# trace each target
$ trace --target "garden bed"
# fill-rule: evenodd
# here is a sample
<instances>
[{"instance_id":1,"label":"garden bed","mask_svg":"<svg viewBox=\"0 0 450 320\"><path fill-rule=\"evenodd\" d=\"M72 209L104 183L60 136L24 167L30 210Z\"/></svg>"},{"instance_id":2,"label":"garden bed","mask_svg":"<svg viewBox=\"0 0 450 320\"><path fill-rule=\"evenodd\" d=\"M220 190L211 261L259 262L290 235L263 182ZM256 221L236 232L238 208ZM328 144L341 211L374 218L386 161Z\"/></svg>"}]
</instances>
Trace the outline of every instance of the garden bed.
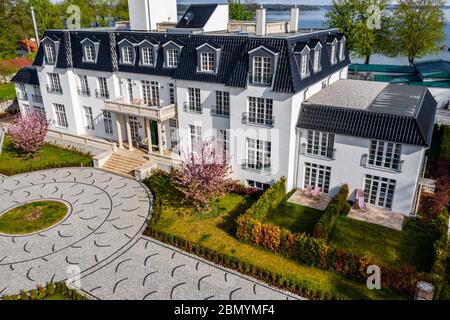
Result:
<instances>
[{"instance_id":1,"label":"garden bed","mask_svg":"<svg viewBox=\"0 0 450 320\"><path fill-rule=\"evenodd\" d=\"M74 150L66 149L50 144L44 144L33 159L22 154L16 149L14 147L7 136L5 136L2 152L0 156L0 174L8 175L12 175L27 172L52 168L69 167L80 167L78 166L88 167L92 166L92 160L91 156Z\"/></svg>"},{"instance_id":2,"label":"garden bed","mask_svg":"<svg viewBox=\"0 0 450 320\"><path fill-rule=\"evenodd\" d=\"M307 266L293 260L274 253L269 250L246 243L235 238L235 218L241 214L256 200L252 197L233 194L228 194L221 198L214 206L212 213L204 215L195 212L190 208L181 204L181 196L171 183L168 175L155 175L152 179L145 181L155 195L155 205L154 214L147 233L161 240L198 254L212 260L269 282L274 285L279 285L294 292L311 298L358 299L401 299L401 296L384 291L370 290L363 284L345 278L333 272Z\"/></svg>"}]
</instances>

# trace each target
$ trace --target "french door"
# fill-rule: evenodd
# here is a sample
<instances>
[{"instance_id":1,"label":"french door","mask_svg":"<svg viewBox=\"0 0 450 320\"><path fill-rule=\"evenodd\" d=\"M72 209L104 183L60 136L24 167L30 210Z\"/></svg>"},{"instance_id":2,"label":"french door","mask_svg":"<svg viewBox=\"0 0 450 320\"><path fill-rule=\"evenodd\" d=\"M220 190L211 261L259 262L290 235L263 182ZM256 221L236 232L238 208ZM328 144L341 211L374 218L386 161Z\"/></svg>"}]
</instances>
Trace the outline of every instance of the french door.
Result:
<instances>
[{"instance_id":1,"label":"french door","mask_svg":"<svg viewBox=\"0 0 450 320\"><path fill-rule=\"evenodd\" d=\"M328 193L330 185L331 167L324 166L311 163L305 163L304 186L305 189L308 186L319 187L323 193Z\"/></svg>"},{"instance_id":2,"label":"french door","mask_svg":"<svg viewBox=\"0 0 450 320\"><path fill-rule=\"evenodd\" d=\"M391 210L392 206L395 188L396 182L395 180L370 175L366 175L365 180L365 186L364 190L365 198L366 202L373 205Z\"/></svg>"},{"instance_id":3,"label":"french door","mask_svg":"<svg viewBox=\"0 0 450 320\"><path fill-rule=\"evenodd\" d=\"M136 116L129 116L130 127L131 131L131 138L133 142L134 143L138 141L140 137L139 134L139 122Z\"/></svg>"}]
</instances>

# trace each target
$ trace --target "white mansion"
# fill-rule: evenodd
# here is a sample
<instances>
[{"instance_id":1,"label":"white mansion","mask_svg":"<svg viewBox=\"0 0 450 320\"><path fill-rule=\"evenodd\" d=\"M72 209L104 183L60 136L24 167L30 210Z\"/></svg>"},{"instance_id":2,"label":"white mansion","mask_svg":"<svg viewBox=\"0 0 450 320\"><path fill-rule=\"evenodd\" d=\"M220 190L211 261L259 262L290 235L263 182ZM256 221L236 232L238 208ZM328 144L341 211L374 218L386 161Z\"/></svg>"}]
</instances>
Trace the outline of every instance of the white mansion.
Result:
<instances>
[{"instance_id":1,"label":"white mansion","mask_svg":"<svg viewBox=\"0 0 450 320\"><path fill-rule=\"evenodd\" d=\"M251 186L265 188L281 177L286 176L288 189L303 188L308 185L320 187L323 192L334 196L343 182L348 183L353 198L357 189L364 190L367 203L405 214L415 213L419 180L425 160L425 151L430 145L437 103L425 87L405 86L347 79L348 53L345 49L345 37L335 29L310 31L298 30L298 8L293 8L290 23L267 23L264 9L258 9L256 22L243 23L228 21L228 6L214 4L192 5L178 23L175 0L165 1L163 6L155 0L131 0L130 5L130 27L46 31L33 66L20 70L14 78L21 112L42 111L51 121L51 132L71 137L113 145L101 167L111 154L121 154L121 150L146 150L149 161L158 165L181 159L205 138L212 137L226 149L233 172L233 177Z\"/></svg>"}]
</instances>

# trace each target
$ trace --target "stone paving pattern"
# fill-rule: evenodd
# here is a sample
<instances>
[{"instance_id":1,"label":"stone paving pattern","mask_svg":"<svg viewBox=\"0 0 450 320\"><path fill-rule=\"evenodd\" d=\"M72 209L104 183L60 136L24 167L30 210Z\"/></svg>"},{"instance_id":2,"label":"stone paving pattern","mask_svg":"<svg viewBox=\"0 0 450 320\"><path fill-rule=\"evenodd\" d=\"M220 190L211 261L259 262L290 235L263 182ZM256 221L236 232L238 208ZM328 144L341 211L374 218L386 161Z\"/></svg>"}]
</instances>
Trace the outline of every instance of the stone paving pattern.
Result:
<instances>
[{"instance_id":1,"label":"stone paving pattern","mask_svg":"<svg viewBox=\"0 0 450 320\"><path fill-rule=\"evenodd\" d=\"M152 195L142 183L93 168L66 168L41 171L0 178L0 214L23 203L44 199L61 201L69 207L68 214L60 223L46 230L31 234L19 236L0 234L0 294L16 294L23 290L30 290L51 281L61 281L77 275L81 278L81 289L99 299L293 299L300 298L229 270L225 269L141 235L151 213Z\"/></svg>"}]
</instances>

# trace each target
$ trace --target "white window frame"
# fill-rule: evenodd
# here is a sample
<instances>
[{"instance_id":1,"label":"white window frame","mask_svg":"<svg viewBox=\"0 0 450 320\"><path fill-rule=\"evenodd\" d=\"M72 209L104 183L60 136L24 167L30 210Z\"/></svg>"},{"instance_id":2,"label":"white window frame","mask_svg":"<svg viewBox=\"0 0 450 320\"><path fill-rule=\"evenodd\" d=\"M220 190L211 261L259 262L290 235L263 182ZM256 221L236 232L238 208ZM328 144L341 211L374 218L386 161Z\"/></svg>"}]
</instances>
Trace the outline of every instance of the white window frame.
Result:
<instances>
[{"instance_id":1,"label":"white window frame","mask_svg":"<svg viewBox=\"0 0 450 320\"><path fill-rule=\"evenodd\" d=\"M216 91L216 104L214 112L215 114L220 116L229 117L230 115L230 93L226 91Z\"/></svg>"},{"instance_id":2,"label":"white window frame","mask_svg":"<svg viewBox=\"0 0 450 320\"><path fill-rule=\"evenodd\" d=\"M41 116L46 117L46 112L44 107L43 106L33 105L33 112L34 112L41 115Z\"/></svg>"},{"instance_id":3,"label":"white window frame","mask_svg":"<svg viewBox=\"0 0 450 320\"><path fill-rule=\"evenodd\" d=\"M175 49L168 49L166 50L167 60L167 67L172 68L174 68L178 67L178 60L179 50Z\"/></svg>"},{"instance_id":4,"label":"white window frame","mask_svg":"<svg viewBox=\"0 0 450 320\"><path fill-rule=\"evenodd\" d=\"M45 60L46 64L55 64L56 52L54 44L48 43L46 43L45 46Z\"/></svg>"},{"instance_id":5,"label":"white window frame","mask_svg":"<svg viewBox=\"0 0 450 320\"><path fill-rule=\"evenodd\" d=\"M105 98L109 98L109 93L107 79L104 77L98 77L99 92L100 96L100 97Z\"/></svg>"},{"instance_id":6,"label":"white window frame","mask_svg":"<svg viewBox=\"0 0 450 320\"><path fill-rule=\"evenodd\" d=\"M262 171L270 172L272 164L271 160L272 150L272 146L270 141L261 140L259 139L247 138L246 158L247 160L247 168Z\"/></svg>"},{"instance_id":7,"label":"white window frame","mask_svg":"<svg viewBox=\"0 0 450 320\"><path fill-rule=\"evenodd\" d=\"M104 124L105 133L109 135L113 135L113 129L112 114L111 112L106 110L102 110L102 112Z\"/></svg>"},{"instance_id":8,"label":"white window frame","mask_svg":"<svg viewBox=\"0 0 450 320\"><path fill-rule=\"evenodd\" d=\"M335 135L332 133L325 132L313 130L308 130L307 133L306 140L307 140L305 152L308 155L310 155L332 159L334 152L334 145Z\"/></svg>"},{"instance_id":9,"label":"white window frame","mask_svg":"<svg viewBox=\"0 0 450 320\"><path fill-rule=\"evenodd\" d=\"M84 54L85 62L95 62L95 49L93 45L87 44L89 45L84 45Z\"/></svg>"},{"instance_id":10,"label":"white window frame","mask_svg":"<svg viewBox=\"0 0 450 320\"><path fill-rule=\"evenodd\" d=\"M215 72L216 57L215 59L216 54L213 52L202 52L200 53L201 61L201 66L200 70L203 72Z\"/></svg>"},{"instance_id":11,"label":"white window frame","mask_svg":"<svg viewBox=\"0 0 450 320\"><path fill-rule=\"evenodd\" d=\"M59 74L55 73L48 73L48 78L50 87L52 92L62 93L62 89L60 81Z\"/></svg>"},{"instance_id":12,"label":"white window frame","mask_svg":"<svg viewBox=\"0 0 450 320\"><path fill-rule=\"evenodd\" d=\"M201 90L198 88L188 88L188 107L189 111L200 112L202 111L201 98Z\"/></svg>"},{"instance_id":13,"label":"white window frame","mask_svg":"<svg viewBox=\"0 0 450 320\"><path fill-rule=\"evenodd\" d=\"M320 49L316 49L315 51L314 49L314 55L313 60L314 58L313 65L313 71L316 72L320 69L320 63L321 51Z\"/></svg>"},{"instance_id":14,"label":"white window frame","mask_svg":"<svg viewBox=\"0 0 450 320\"><path fill-rule=\"evenodd\" d=\"M364 182L364 193L365 201L370 204L379 207L390 210L392 210L394 200L396 184L396 180L387 178L370 175L366 175Z\"/></svg>"},{"instance_id":15,"label":"white window frame","mask_svg":"<svg viewBox=\"0 0 450 320\"><path fill-rule=\"evenodd\" d=\"M330 188L331 174L331 167L320 165L310 162L305 162L304 167L304 188L307 188L308 185L315 187L319 187L322 193L328 193Z\"/></svg>"},{"instance_id":16,"label":"white window frame","mask_svg":"<svg viewBox=\"0 0 450 320\"><path fill-rule=\"evenodd\" d=\"M155 81L151 81L143 80L141 82L143 98L144 103L150 106L160 106L160 98L159 87L159 83Z\"/></svg>"},{"instance_id":17,"label":"white window frame","mask_svg":"<svg viewBox=\"0 0 450 320\"><path fill-rule=\"evenodd\" d=\"M229 130L223 129L216 129L216 144L219 151L222 150L223 156L226 160L229 159L230 151L230 137Z\"/></svg>"},{"instance_id":18,"label":"white window frame","mask_svg":"<svg viewBox=\"0 0 450 320\"><path fill-rule=\"evenodd\" d=\"M330 62L333 66L337 61L336 60L336 44L332 44L334 45L331 45Z\"/></svg>"},{"instance_id":19,"label":"white window frame","mask_svg":"<svg viewBox=\"0 0 450 320\"><path fill-rule=\"evenodd\" d=\"M259 190L268 190L266 189L270 188L270 184L266 183L258 182L260 181L250 180L249 179L245 181L247 186L255 188Z\"/></svg>"},{"instance_id":20,"label":"white window frame","mask_svg":"<svg viewBox=\"0 0 450 320\"><path fill-rule=\"evenodd\" d=\"M175 104L176 102L176 98L175 87L173 83L169 83L169 104Z\"/></svg>"},{"instance_id":21,"label":"white window frame","mask_svg":"<svg viewBox=\"0 0 450 320\"><path fill-rule=\"evenodd\" d=\"M345 40L343 40L345 39L341 40L340 44L339 53L339 58L341 61L344 60L345 56Z\"/></svg>"},{"instance_id":22,"label":"white window frame","mask_svg":"<svg viewBox=\"0 0 450 320\"><path fill-rule=\"evenodd\" d=\"M85 95L89 95L90 91L89 90L88 80L86 75L79 75L80 89L80 93Z\"/></svg>"},{"instance_id":23,"label":"white window frame","mask_svg":"<svg viewBox=\"0 0 450 320\"><path fill-rule=\"evenodd\" d=\"M131 46L123 46L122 49L122 63L127 64L132 64L133 62L133 47Z\"/></svg>"},{"instance_id":24,"label":"white window frame","mask_svg":"<svg viewBox=\"0 0 450 320\"><path fill-rule=\"evenodd\" d=\"M55 103L56 104L53 104L55 115L55 122L57 127L67 129L68 127L67 115L66 114L65 107L64 105Z\"/></svg>"},{"instance_id":25,"label":"white window frame","mask_svg":"<svg viewBox=\"0 0 450 320\"><path fill-rule=\"evenodd\" d=\"M189 125L190 143L190 151L193 153L195 153L200 146L203 141L202 136L202 127L200 126L193 125Z\"/></svg>"},{"instance_id":26,"label":"white window frame","mask_svg":"<svg viewBox=\"0 0 450 320\"><path fill-rule=\"evenodd\" d=\"M301 77L306 77L308 74L309 55L310 54L305 53L301 55Z\"/></svg>"},{"instance_id":27,"label":"white window frame","mask_svg":"<svg viewBox=\"0 0 450 320\"><path fill-rule=\"evenodd\" d=\"M371 140L370 142L367 163L370 166L390 170L401 170L401 152L402 148L401 144L397 143L377 140Z\"/></svg>"},{"instance_id":28,"label":"white window frame","mask_svg":"<svg viewBox=\"0 0 450 320\"><path fill-rule=\"evenodd\" d=\"M272 81L272 59L271 57L261 56L255 56L253 59L253 68L252 72L253 76L252 83L263 84L267 85L271 83Z\"/></svg>"},{"instance_id":29,"label":"white window frame","mask_svg":"<svg viewBox=\"0 0 450 320\"><path fill-rule=\"evenodd\" d=\"M23 108L24 115L29 116L27 115L31 115L32 111L31 112L31 108L29 104L22 104L22 110Z\"/></svg>"},{"instance_id":30,"label":"white window frame","mask_svg":"<svg viewBox=\"0 0 450 320\"><path fill-rule=\"evenodd\" d=\"M154 65L154 55L153 53L154 49L150 47L142 47L141 51L142 57L142 63L143 65L152 66Z\"/></svg>"},{"instance_id":31,"label":"white window frame","mask_svg":"<svg viewBox=\"0 0 450 320\"><path fill-rule=\"evenodd\" d=\"M247 119L248 123L259 125L268 126L273 126L274 121L273 120L273 99L262 98L256 97L248 97L248 115Z\"/></svg>"},{"instance_id":32,"label":"white window frame","mask_svg":"<svg viewBox=\"0 0 450 320\"><path fill-rule=\"evenodd\" d=\"M83 106L83 110L85 118L85 125L86 129L91 131L95 130L93 113L92 108L92 107L87 106Z\"/></svg>"}]
</instances>

